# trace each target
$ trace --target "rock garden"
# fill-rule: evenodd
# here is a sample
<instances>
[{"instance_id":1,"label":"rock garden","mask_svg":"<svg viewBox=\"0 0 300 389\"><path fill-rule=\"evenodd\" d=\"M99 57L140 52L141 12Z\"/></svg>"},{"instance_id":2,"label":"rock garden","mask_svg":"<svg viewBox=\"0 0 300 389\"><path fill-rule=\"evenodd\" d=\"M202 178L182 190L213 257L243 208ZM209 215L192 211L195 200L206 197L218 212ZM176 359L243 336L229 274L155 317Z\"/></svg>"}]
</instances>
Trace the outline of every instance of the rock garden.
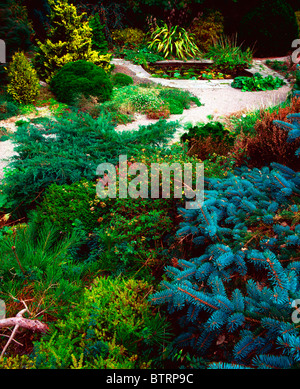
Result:
<instances>
[{"instance_id":1,"label":"rock garden","mask_svg":"<svg viewBox=\"0 0 300 389\"><path fill-rule=\"evenodd\" d=\"M300 8L294 0L224 1L115 1L46 0L39 2L4 0L0 4L0 38L5 45L5 58L0 67L0 369L62 369L191 371L201 375L202 370L255 369L298 369L300 360L300 341L298 309L300 302L300 73L295 40L299 40ZM158 165L162 171L153 191L152 169ZM200 193L203 197L196 207L188 207ZM202 168L202 190L198 190L200 164ZM188 185L184 173L191 168Z\"/></svg>"}]
</instances>

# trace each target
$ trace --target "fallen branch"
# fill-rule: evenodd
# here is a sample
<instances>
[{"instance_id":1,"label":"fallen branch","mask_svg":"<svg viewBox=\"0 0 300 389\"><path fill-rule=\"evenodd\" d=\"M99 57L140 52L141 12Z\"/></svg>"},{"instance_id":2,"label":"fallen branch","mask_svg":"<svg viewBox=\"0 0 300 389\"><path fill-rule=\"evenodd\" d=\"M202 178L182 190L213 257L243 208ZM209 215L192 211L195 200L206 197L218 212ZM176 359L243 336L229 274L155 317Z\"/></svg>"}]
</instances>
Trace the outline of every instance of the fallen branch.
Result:
<instances>
[{"instance_id":1,"label":"fallen branch","mask_svg":"<svg viewBox=\"0 0 300 389\"><path fill-rule=\"evenodd\" d=\"M2 319L0 321L0 328L15 326L10 336L8 341L2 351L1 356L0 354L0 359L2 358L6 350L13 339L19 327L25 328L34 331L42 332L43 333L48 331L49 327L45 324L41 322L38 320L27 319L23 317L23 315L28 309L26 308L17 313L18 314L14 317Z\"/></svg>"},{"instance_id":2,"label":"fallen branch","mask_svg":"<svg viewBox=\"0 0 300 389\"><path fill-rule=\"evenodd\" d=\"M34 331L42 332L46 332L50 329L49 328L46 324L43 323L38 320L27 319L22 316L26 311L26 309L24 309L18 313L15 317L0 319L0 328L9 327L19 325L17 326L21 327Z\"/></svg>"}]
</instances>

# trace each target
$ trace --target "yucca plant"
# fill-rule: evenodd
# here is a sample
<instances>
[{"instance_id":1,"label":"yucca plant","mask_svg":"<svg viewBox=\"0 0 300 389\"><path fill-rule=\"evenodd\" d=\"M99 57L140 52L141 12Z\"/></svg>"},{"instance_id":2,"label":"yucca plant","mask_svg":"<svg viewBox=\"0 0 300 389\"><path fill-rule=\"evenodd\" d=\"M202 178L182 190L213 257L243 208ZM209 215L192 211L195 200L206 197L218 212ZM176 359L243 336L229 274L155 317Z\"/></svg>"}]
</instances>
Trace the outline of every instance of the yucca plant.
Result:
<instances>
[{"instance_id":1,"label":"yucca plant","mask_svg":"<svg viewBox=\"0 0 300 389\"><path fill-rule=\"evenodd\" d=\"M194 35L187 32L184 28L177 25L169 27L165 22L162 26L157 26L152 32L149 40L148 47L160 53L166 58L169 56L174 56L181 59L185 60L190 57L201 54L194 40Z\"/></svg>"}]
</instances>

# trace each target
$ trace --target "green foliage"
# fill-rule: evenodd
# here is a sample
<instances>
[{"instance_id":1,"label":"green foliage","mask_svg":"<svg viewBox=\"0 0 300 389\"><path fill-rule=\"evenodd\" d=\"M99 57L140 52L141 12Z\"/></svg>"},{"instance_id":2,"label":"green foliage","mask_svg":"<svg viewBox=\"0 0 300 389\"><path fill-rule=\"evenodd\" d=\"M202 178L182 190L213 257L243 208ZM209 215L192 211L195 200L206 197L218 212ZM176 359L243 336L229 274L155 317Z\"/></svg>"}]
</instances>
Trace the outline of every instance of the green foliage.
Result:
<instances>
[{"instance_id":1,"label":"green foliage","mask_svg":"<svg viewBox=\"0 0 300 389\"><path fill-rule=\"evenodd\" d=\"M0 235L1 264L0 271L1 280L0 293L1 297L6 303L9 315L14 315L16 312L10 312L11 303L19 302L20 296L31 296L29 305L36 314L39 310L45 310L48 315L61 317L65 312L69 310L70 298L74 301L81 295L83 284L83 278L88 275L90 271L95 271L92 264L79 264L77 260L72 258L71 249L79 243L79 236L76 231L66 234L61 234L59 230L48 222L42 224L37 214L32 214L28 225L18 225L13 228L9 228Z\"/></svg>"},{"instance_id":2,"label":"green foliage","mask_svg":"<svg viewBox=\"0 0 300 389\"><path fill-rule=\"evenodd\" d=\"M299 65L297 65L296 74L296 78L295 83L293 87L293 89L297 91L300 90L300 72Z\"/></svg>"},{"instance_id":3,"label":"green foliage","mask_svg":"<svg viewBox=\"0 0 300 389\"><path fill-rule=\"evenodd\" d=\"M148 67L148 63L152 63L163 60L165 58L159 54L152 51L147 47L145 46L140 46L140 47L132 49L124 48L118 49L118 47L115 51L115 55L122 58L135 64L142 65L147 68Z\"/></svg>"},{"instance_id":4,"label":"green foliage","mask_svg":"<svg viewBox=\"0 0 300 389\"><path fill-rule=\"evenodd\" d=\"M103 162L118 164L120 155L134 156L143 148L151 154L156 147L161 148L173 135L178 125L176 122L159 121L153 125L141 126L138 130L117 132L108 116L103 114L96 119L87 114L75 114L66 112L55 120L51 119L37 127L30 123L23 123L14 134L16 140L18 144L16 148L18 155L14 156L12 161L3 181L3 193L7 198L7 205L13 212L15 208L19 211L28 209L29 204L33 205L37 201L48 186L55 182L61 185L79 181L84 178L91 181L96 181L96 167Z\"/></svg>"},{"instance_id":5,"label":"green foliage","mask_svg":"<svg viewBox=\"0 0 300 389\"><path fill-rule=\"evenodd\" d=\"M105 26L101 23L100 19L100 15L98 13L92 17L91 18L89 22L89 25L92 29L92 35L93 33L92 40L92 49L97 51L102 54L106 54L108 51L108 43L105 36L104 30Z\"/></svg>"},{"instance_id":6,"label":"green foliage","mask_svg":"<svg viewBox=\"0 0 300 389\"><path fill-rule=\"evenodd\" d=\"M182 114L184 109L182 104L181 102L177 100L169 99L167 103L168 103L169 108L170 112L170 114Z\"/></svg>"},{"instance_id":7,"label":"green foliage","mask_svg":"<svg viewBox=\"0 0 300 389\"><path fill-rule=\"evenodd\" d=\"M73 228L73 224L76 220L80 220L82 226L85 230L90 232L99 226L99 218L104 216L106 210L98 204L101 202L96 193L96 183L83 180L85 181L76 182L70 185L67 184L61 185L54 183L47 189L40 207L39 208L40 220L43 221L49 220L61 230L70 232Z\"/></svg>"},{"instance_id":8,"label":"green foliage","mask_svg":"<svg viewBox=\"0 0 300 389\"><path fill-rule=\"evenodd\" d=\"M234 134L230 133L228 129L224 127L224 124L220 122L212 122L205 123L199 123L195 126L187 127L188 131L181 136L181 141L187 143L188 149L188 154L196 156L203 161L210 159L216 163L217 157L228 155L234 143L235 138ZM225 160L221 165L226 164Z\"/></svg>"},{"instance_id":9,"label":"green foliage","mask_svg":"<svg viewBox=\"0 0 300 389\"><path fill-rule=\"evenodd\" d=\"M244 92L249 91L261 91L278 89L285 84L284 80L278 77L274 77L270 75L265 77L264 77L259 73L254 73L252 77L236 77L232 83L231 86L234 88L240 89Z\"/></svg>"},{"instance_id":10,"label":"green foliage","mask_svg":"<svg viewBox=\"0 0 300 389\"><path fill-rule=\"evenodd\" d=\"M113 30L111 34L112 36L113 42L120 47L125 46L131 49L135 49L136 47L141 45L143 43L145 35L143 31L137 28L133 28L129 28Z\"/></svg>"},{"instance_id":11,"label":"green foliage","mask_svg":"<svg viewBox=\"0 0 300 389\"><path fill-rule=\"evenodd\" d=\"M7 93L11 95L15 101L25 104L29 104L35 101L40 89L39 80L36 72L27 59L24 52L18 52L14 54L14 55L8 69L8 77L9 83L7 89Z\"/></svg>"},{"instance_id":12,"label":"green foliage","mask_svg":"<svg viewBox=\"0 0 300 389\"><path fill-rule=\"evenodd\" d=\"M0 99L0 120L4 120L13 116L15 116L18 114L19 110L19 109L18 105L14 102Z\"/></svg>"},{"instance_id":13,"label":"green foliage","mask_svg":"<svg viewBox=\"0 0 300 389\"><path fill-rule=\"evenodd\" d=\"M203 140L210 136L213 140L227 143L232 145L235 139L231 135L227 129L225 129L224 124L220 122L216 121L217 122L211 121L213 122L199 124L188 129L188 132L183 134L181 137L181 141L190 143L192 139Z\"/></svg>"},{"instance_id":14,"label":"green foliage","mask_svg":"<svg viewBox=\"0 0 300 389\"><path fill-rule=\"evenodd\" d=\"M199 50L196 44L195 45L193 34L187 32L184 28L177 25L169 28L167 24L163 23L162 27L158 25L150 34L148 48L153 49L159 53L162 53L165 58L173 56L177 58L186 60L187 57L191 57L195 56L199 54Z\"/></svg>"},{"instance_id":15,"label":"green foliage","mask_svg":"<svg viewBox=\"0 0 300 389\"><path fill-rule=\"evenodd\" d=\"M193 34L195 42L201 52L207 52L210 46L214 44L220 37L224 30L224 18L221 12L213 10L209 10L198 17L194 18L188 30L189 32Z\"/></svg>"},{"instance_id":16,"label":"green foliage","mask_svg":"<svg viewBox=\"0 0 300 389\"><path fill-rule=\"evenodd\" d=\"M51 80L50 87L53 92L59 101L69 104L73 104L78 95L82 94L86 97L91 96L97 97L99 101L103 102L110 99L112 91L112 85L110 79L103 69L92 63L84 60L80 60L75 62L70 62L64 65L55 75Z\"/></svg>"},{"instance_id":17,"label":"green foliage","mask_svg":"<svg viewBox=\"0 0 300 389\"><path fill-rule=\"evenodd\" d=\"M101 277L94 280L91 288L85 290L82 301L72 309L65 320L60 320L52 327L53 331L40 341L35 343L34 351L32 357L35 367L39 369L49 368L78 369L130 369L149 368L153 366L153 360L159 361L170 336L165 318L159 313L152 310L145 297L151 290L151 286L142 281L126 280L121 278L115 279Z\"/></svg>"},{"instance_id":18,"label":"green foliage","mask_svg":"<svg viewBox=\"0 0 300 389\"><path fill-rule=\"evenodd\" d=\"M273 60L266 60L266 65L270 66L273 70L277 71L286 72L288 71L288 67L285 61Z\"/></svg>"},{"instance_id":19,"label":"green foliage","mask_svg":"<svg viewBox=\"0 0 300 389\"><path fill-rule=\"evenodd\" d=\"M300 32L300 11L296 11L295 14L299 30Z\"/></svg>"},{"instance_id":20,"label":"green foliage","mask_svg":"<svg viewBox=\"0 0 300 389\"><path fill-rule=\"evenodd\" d=\"M239 30L239 34L241 41L245 41L246 44L251 46L255 44L255 55L260 57L277 56L282 56L287 55L291 48L291 42L299 37L299 30L295 14L292 8L287 1L277 0L268 1L264 0L260 0L256 6L249 11L241 20Z\"/></svg>"},{"instance_id":21,"label":"green foliage","mask_svg":"<svg viewBox=\"0 0 300 389\"><path fill-rule=\"evenodd\" d=\"M49 36L43 43L38 40L38 49L34 59L34 63L39 75L48 82L61 67L70 62L74 62L79 60L83 60L91 62L101 67L108 73L111 67L110 62L111 54L102 54L92 49L92 39L93 33L88 21L85 21L85 13L78 15L75 5L69 5L67 0L48 0L51 7L51 13L50 17L52 27L50 31Z\"/></svg>"},{"instance_id":22,"label":"green foliage","mask_svg":"<svg viewBox=\"0 0 300 389\"><path fill-rule=\"evenodd\" d=\"M123 73L114 73L111 78L112 80L113 86L120 87L121 87L133 84L133 78Z\"/></svg>"},{"instance_id":23,"label":"green foliage","mask_svg":"<svg viewBox=\"0 0 300 389\"><path fill-rule=\"evenodd\" d=\"M184 90L173 88L164 88L159 91L159 97L163 99L166 103L170 103L171 101L171 105L174 101L176 101L181 104L184 109L189 109L192 103L196 104L198 107L202 105L199 99L195 96L194 96L189 92Z\"/></svg>"},{"instance_id":24,"label":"green foliage","mask_svg":"<svg viewBox=\"0 0 300 389\"><path fill-rule=\"evenodd\" d=\"M237 44L237 37L230 37L223 35L220 39L211 46L209 48L205 56L205 57L210 59L214 61L213 67L223 72L236 72L243 69L251 67L252 57L252 52L250 48L243 50L242 46Z\"/></svg>"}]
</instances>

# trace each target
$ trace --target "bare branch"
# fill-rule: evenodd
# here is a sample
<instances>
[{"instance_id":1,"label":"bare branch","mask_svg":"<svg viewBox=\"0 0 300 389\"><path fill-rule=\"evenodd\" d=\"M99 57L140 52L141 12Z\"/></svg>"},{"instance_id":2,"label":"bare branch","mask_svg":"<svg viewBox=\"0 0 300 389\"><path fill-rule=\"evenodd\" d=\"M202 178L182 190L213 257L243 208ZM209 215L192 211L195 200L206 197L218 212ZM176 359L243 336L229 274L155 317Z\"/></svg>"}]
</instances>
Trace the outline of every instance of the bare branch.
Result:
<instances>
[{"instance_id":1,"label":"bare branch","mask_svg":"<svg viewBox=\"0 0 300 389\"><path fill-rule=\"evenodd\" d=\"M9 327L19 325L17 326L21 327L34 331L42 332L46 332L50 329L49 328L46 324L43 323L38 320L27 319L23 317L23 313L27 311L27 309L24 309L17 314L16 317L7 318L3 319L0 320L0 328Z\"/></svg>"},{"instance_id":2,"label":"bare branch","mask_svg":"<svg viewBox=\"0 0 300 389\"><path fill-rule=\"evenodd\" d=\"M26 305L24 301L22 301L26 308L17 313L18 314L14 317L2 319L0 321L0 328L15 326L6 344L1 353L0 358L0 360L3 356L10 343L14 340L14 337L19 327L25 328L34 331L42 332L46 332L50 329L49 328L46 324L43 323L38 320L33 320L24 318L23 315L25 312L29 311Z\"/></svg>"}]
</instances>

